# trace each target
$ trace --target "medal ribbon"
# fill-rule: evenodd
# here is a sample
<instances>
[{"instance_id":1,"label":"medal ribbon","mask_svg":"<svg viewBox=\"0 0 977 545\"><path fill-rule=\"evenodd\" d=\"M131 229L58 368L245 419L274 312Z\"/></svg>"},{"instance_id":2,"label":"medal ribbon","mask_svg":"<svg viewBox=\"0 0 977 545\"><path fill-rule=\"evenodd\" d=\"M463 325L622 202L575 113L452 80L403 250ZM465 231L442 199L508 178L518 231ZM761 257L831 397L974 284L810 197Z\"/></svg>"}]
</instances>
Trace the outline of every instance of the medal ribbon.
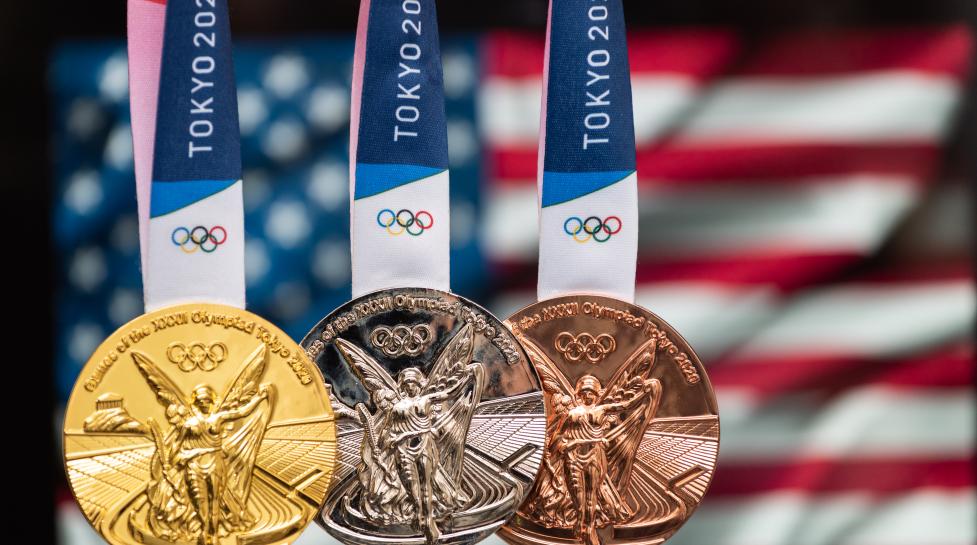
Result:
<instances>
[{"instance_id":1,"label":"medal ribbon","mask_svg":"<svg viewBox=\"0 0 977 545\"><path fill-rule=\"evenodd\" d=\"M147 311L187 302L210 302L243 308L245 304L243 210L239 127L227 0L128 0L128 40L130 96L145 305Z\"/></svg>"},{"instance_id":2,"label":"medal ribbon","mask_svg":"<svg viewBox=\"0 0 977 545\"><path fill-rule=\"evenodd\" d=\"M352 289L354 298L381 289L406 286L432 288L446 291L450 290L449 235L449 182L445 107L436 10L434 0L363 0L360 5L353 69L350 146Z\"/></svg>"},{"instance_id":3,"label":"medal ribbon","mask_svg":"<svg viewBox=\"0 0 977 545\"><path fill-rule=\"evenodd\" d=\"M538 298L542 300L574 293L593 293L633 302L638 235L636 158L630 74L622 0L551 0L545 54L542 127L539 151L538 188L540 211L540 236Z\"/></svg>"}]
</instances>

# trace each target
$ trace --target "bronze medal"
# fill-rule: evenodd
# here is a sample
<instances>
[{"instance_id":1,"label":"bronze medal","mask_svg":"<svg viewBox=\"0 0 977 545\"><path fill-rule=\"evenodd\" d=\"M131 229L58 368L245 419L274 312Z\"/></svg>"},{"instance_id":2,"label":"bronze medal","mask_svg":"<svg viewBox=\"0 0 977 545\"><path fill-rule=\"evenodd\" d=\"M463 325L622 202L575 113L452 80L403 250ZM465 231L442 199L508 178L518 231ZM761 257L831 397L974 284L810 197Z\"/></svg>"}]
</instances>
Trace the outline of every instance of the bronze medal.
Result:
<instances>
[{"instance_id":1,"label":"bronze medal","mask_svg":"<svg viewBox=\"0 0 977 545\"><path fill-rule=\"evenodd\" d=\"M499 533L511 544L574 544L597 545L658 543L668 538L692 515L712 479L718 453L719 425L716 399L700 361L684 339L659 317L636 305L601 296L573 295L542 301L517 312L506 321L529 355L542 381L547 409L547 442L541 471L531 492L514 517Z\"/></svg>"}]
</instances>

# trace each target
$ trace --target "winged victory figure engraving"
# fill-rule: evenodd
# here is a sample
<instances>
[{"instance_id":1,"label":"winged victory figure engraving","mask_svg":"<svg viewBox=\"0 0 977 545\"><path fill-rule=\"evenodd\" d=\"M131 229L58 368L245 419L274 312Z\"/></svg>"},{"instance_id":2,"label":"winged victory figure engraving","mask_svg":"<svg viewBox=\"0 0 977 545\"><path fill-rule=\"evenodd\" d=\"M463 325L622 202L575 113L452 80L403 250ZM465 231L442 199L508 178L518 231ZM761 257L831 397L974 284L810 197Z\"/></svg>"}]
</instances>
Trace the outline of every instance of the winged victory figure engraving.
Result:
<instances>
[{"instance_id":1,"label":"winged victory figure engraving","mask_svg":"<svg viewBox=\"0 0 977 545\"><path fill-rule=\"evenodd\" d=\"M629 504L624 492L628 487L637 449L660 404L662 388L659 380L650 378L656 355L655 340L647 342L634 352L604 388L595 376L588 374L579 378L574 387L539 347L527 340L524 345L540 376L552 416L548 419L547 440L542 467L529 503L521 509L526 516L548 527L572 529L576 538L587 545L600 545L598 529L628 521L634 514L635 508Z\"/></svg>"},{"instance_id":2,"label":"winged victory figure engraving","mask_svg":"<svg viewBox=\"0 0 977 545\"><path fill-rule=\"evenodd\" d=\"M241 372L220 397L210 385L198 385L188 397L144 354L133 352L132 357L139 371L164 409L169 426L166 432L151 418L148 426L156 447L150 463L150 478L146 492L149 501L148 528L159 538L172 542L195 542L201 545L215 545L220 537L250 529L255 523L247 508L254 463L275 403L273 385L259 384L267 365L267 348L263 344L246 359Z\"/></svg>"},{"instance_id":3,"label":"winged victory figure engraving","mask_svg":"<svg viewBox=\"0 0 977 545\"><path fill-rule=\"evenodd\" d=\"M376 524L406 524L423 535L428 543L436 543L441 534L440 523L465 506L471 499L462 486L466 438L475 409L481 398L485 384L485 366L473 360L474 341L472 325L466 325L446 344L427 377L418 367L408 367L397 374L396 380L374 359L360 348L342 339L335 340L340 353L369 393L375 409L372 413L362 402L355 407L356 418L365 429L361 446L362 461L356 469L360 487L357 497L352 500L363 515ZM336 407L338 415L344 414L343 407Z\"/></svg>"}]
</instances>

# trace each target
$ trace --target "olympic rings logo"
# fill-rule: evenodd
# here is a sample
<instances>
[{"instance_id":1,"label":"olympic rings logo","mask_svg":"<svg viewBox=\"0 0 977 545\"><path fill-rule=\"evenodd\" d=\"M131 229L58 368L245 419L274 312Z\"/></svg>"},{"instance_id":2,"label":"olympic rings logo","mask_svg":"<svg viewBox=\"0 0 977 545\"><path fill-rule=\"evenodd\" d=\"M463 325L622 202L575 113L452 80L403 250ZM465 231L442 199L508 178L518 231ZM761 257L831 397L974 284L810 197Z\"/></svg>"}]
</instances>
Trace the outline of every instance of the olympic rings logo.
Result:
<instances>
[{"instance_id":1,"label":"olympic rings logo","mask_svg":"<svg viewBox=\"0 0 977 545\"><path fill-rule=\"evenodd\" d=\"M611 335L603 334L597 336L587 333L582 333L576 336L568 332L562 332L556 337L555 347L568 362L578 362L584 359L592 364L596 364L603 360L616 349L616 341Z\"/></svg>"},{"instance_id":2,"label":"olympic rings logo","mask_svg":"<svg viewBox=\"0 0 977 545\"><path fill-rule=\"evenodd\" d=\"M623 226L621 219L616 216L610 216L605 219L602 219L596 216L590 216L583 220L575 216L567 219L564 223L563 228L566 234L570 236L578 243L585 243L591 240L601 243L607 242L614 235L618 234L621 230Z\"/></svg>"},{"instance_id":3,"label":"olympic rings logo","mask_svg":"<svg viewBox=\"0 0 977 545\"><path fill-rule=\"evenodd\" d=\"M198 250L208 253L214 252L218 247L226 242L228 236L225 228L219 225L213 227L209 229L199 225L191 229L184 227L177 227L171 234L171 241L184 252L190 254L194 253Z\"/></svg>"},{"instance_id":4,"label":"olympic rings logo","mask_svg":"<svg viewBox=\"0 0 977 545\"><path fill-rule=\"evenodd\" d=\"M410 235L415 236L419 236L434 226L434 217L428 212L423 210L415 213L407 209L402 209L395 213L392 209L383 209L377 215L376 221L380 227L385 229L391 236L399 236L406 232Z\"/></svg>"},{"instance_id":5,"label":"olympic rings logo","mask_svg":"<svg viewBox=\"0 0 977 545\"><path fill-rule=\"evenodd\" d=\"M430 326L423 324L412 327L404 325L398 325L392 328L381 326L373 330L370 337L372 344L381 350L386 355L393 358L404 356L410 356L415 357L421 354L433 340L434 336L433 331Z\"/></svg>"},{"instance_id":6,"label":"olympic rings logo","mask_svg":"<svg viewBox=\"0 0 977 545\"><path fill-rule=\"evenodd\" d=\"M198 368L203 371L212 371L225 360L228 354L228 349L226 345L219 342L215 342L208 345L200 342L193 343L188 346L182 343L174 342L169 345L166 352L167 358L185 372L190 372Z\"/></svg>"}]
</instances>

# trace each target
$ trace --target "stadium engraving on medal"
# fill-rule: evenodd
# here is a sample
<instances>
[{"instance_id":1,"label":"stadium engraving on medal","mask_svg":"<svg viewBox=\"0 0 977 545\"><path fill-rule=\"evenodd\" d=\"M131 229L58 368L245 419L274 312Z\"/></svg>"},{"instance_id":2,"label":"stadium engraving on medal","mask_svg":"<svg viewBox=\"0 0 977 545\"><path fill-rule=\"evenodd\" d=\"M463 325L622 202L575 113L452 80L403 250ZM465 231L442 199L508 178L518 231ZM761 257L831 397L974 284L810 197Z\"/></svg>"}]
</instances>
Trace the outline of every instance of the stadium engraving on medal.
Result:
<instances>
[{"instance_id":1,"label":"stadium engraving on medal","mask_svg":"<svg viewBox=\"0 0 977 545\"><path fill-rule=\"evenodd\" d=\"M719 426L716 399L701 364L687 343L663 320L638 306L601 296L573 295L539 302L516 313L505 322L523 345L542 380L548 417L547 441L542 468L531 493L514 518L500 530L500 537L512 544L562 544L605 545L635 543L660 543L672 535L692 514L711 482L718 454Z\"/></svg>"},{"instance_id":2,"label":"stadium engraving on medal","mask_svg":"<svg viewBox=\"0 0 977 545\"><path fill-rule=\"evenodd\" d=\"M112 544L193 545L271 544L292 542L316 514L324 501L336 459L335 421L320 374L295 342L269 323L241 309L208 304L192 304L163 309L137 318L120 329L99 347L84 368L67 405L64 432L64 452L67 478L87 520Z\"/></svg>"},{"instance_id":3,"label":"stadium engraving on medal","mask_svg":"<svg viewBox=\"0 0 977 545\"><path fill-rule=\"evenodd\" d=\"M533 486L545 443L545 407L539 380L523 349L508 329L485 310L456 295L430 289L406 288L377 292L351 301L323 320L301 342L311 360L319 366L330 389L339 427L339 456L334 481L318 521L335 538L349 544L467 544L486 538L511 517Z\"/></svg>"}]
</instances>

